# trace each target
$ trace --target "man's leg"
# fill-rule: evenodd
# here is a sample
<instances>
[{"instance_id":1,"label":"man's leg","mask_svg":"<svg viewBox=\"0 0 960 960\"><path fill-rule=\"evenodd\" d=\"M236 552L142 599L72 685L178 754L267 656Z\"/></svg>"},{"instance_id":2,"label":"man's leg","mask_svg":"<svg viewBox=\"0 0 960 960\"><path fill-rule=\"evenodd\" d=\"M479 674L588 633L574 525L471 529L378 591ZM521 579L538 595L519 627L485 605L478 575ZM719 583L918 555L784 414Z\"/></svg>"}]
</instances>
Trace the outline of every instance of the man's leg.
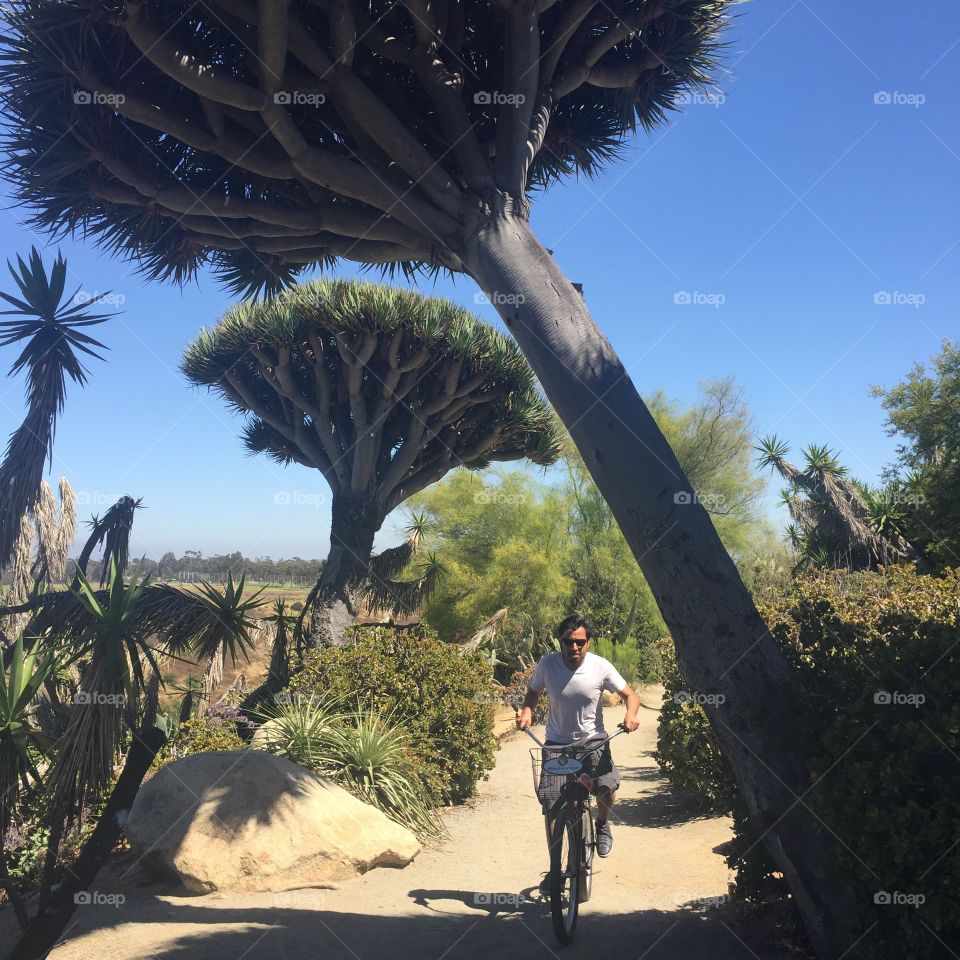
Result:
<instances>
[{"instance_id":1,"label":"man's leg","mask_svg":"<svg viewBox=\"0 0 960 960\"><path fill-rule=\"evenodd\" d=\"M616 798L616 791L603 788L597 790L596 796L598 815L598 824L603 824L608 821Z\"/></svg>"}]
</instances>

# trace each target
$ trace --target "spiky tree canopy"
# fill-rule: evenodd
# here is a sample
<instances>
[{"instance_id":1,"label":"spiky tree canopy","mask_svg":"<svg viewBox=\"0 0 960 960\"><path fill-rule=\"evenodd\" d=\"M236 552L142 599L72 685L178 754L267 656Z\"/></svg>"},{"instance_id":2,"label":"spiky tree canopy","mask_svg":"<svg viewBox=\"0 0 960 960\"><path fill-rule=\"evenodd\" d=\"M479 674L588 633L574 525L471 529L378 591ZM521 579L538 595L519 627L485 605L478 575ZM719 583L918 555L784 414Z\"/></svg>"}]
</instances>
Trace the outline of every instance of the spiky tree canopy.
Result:
<instances>
[{"instance_id":1,"label":"spiky tree canopy","mask_svg":"<svg viewBox=\"0 0 960 960\"><path fill-rule=\"evenodd\" d=\"M729 0L328 0L11 0L0 72L11 162L6 169L37 227L68 232L77 227L113 251L138 260L149 275L183 280L207 263L236 291L277 290L307 266L338 258L413 268L462 270L461 249L474 224L502 193L522 203L525 192L572 174L590 173L615 156L626 133L661 122L681 91L707 83Z\"/></svg>"},{"instance_id":2,"label":"spiky tree canopy","mask_svg":"<svg viewBox=\"0 0 960 960\"><path fill-rule=\"evenodd\" d=\"M243 435L247 448L283 463L295 461L321 470L336 499L342 495L366 502L380 520L398 504L460 464L479 469L490 462L529 458L540 465L553 462L561 452L562 434L521 353L510 339L449 301L367 283L322 280L292 288L269 300L244 302L228 311L213 330L204 330L187 351L181 367L192 382L214 388L237 410L250 415Z\"/></svg>"},{"instance_id":3,"label":"spiky tree canopy","mask_svg":"<svg viewBox=\"0 0 960 960\"><path fill-rule=\"evenodd\" d=\"M0 468L0 567L6 565L20 533L22 517L37 504L45 460L52 460L52 448L57 420L65 403L67 377L83 386L88 374L81 361L83 354L100 358L96 350L105 346L84 332L83 328L102 323L110 315L91 313L86 304L99 302L105 294L91 298L87 303L70 305L76 293L65 295L67 263L59 253L48 274L40 254L34 246L27 261L17 256L17 269L8 261L8 269L18 288L17 295L0 292L0 298L13 309L0 310L0 316L14 315L17 319L0 321L0 347L26 342L11 368L12 376L23 370L27 375L27 413L21 426L10 436Z\"/></svg>"},{"instance_id":4,"label":"spiky tree canopy","mask_svg":"<svg viewBox=\"0 0 960 960\"><path fill-rule=\"evenodd\" d=\"M786 459L790 451L789 443L769 435L756 446L760 467L774 469L788 482L788 488L780 493L793 521L786 530L792 546L800 553L800 567L809 563L822 566L861 568L916 559L913 548L894 526L876 523L879 501L874 502L865 486L848 477L848 471L826 445L812 444L802 451L804 466L802 470Z\"/></svg>"}]
</instances>

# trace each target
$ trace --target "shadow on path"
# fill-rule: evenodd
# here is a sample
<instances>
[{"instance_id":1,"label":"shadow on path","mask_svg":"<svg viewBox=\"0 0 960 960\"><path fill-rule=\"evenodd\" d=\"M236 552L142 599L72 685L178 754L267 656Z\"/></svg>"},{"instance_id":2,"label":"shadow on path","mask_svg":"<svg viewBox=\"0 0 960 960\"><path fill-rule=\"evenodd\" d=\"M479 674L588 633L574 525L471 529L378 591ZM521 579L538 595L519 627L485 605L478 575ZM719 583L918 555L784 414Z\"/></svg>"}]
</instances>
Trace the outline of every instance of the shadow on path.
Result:
<instances>
[{"instance_id":1,"label":"shadow on path","mask_svg":"<svg viewBox=\"0 0 960 960\"><path fill-rule=\"evenodd\" d=\"M144 942L145 955L157 960L300 960L409 960L417 958L524 960L558 955L547 908L542 901L474 905L474 891L448 890L410 890L411 899L431 910L426 916L382 916L325 910L321 908L305 909L275 905L239 909L196 906L196 901L164 902L137 899L137 925L150 924L153 943ZM782 956L746 942L730 919L716 912L646 910L624 915L592 913L587 903L581 915L575 944L563 949L563 958L593 957L601 953L606 960L678 960L750 960ZM124 907L83 917L66 945L55 952L54 960L64 956L84 956L83 935L113 927L112 938L123 938ZM109 942L101 932L97 941L102 955L109 953ZM458 905L449 914L441 909L444 902Z\"/></svg>"}]
</instances>

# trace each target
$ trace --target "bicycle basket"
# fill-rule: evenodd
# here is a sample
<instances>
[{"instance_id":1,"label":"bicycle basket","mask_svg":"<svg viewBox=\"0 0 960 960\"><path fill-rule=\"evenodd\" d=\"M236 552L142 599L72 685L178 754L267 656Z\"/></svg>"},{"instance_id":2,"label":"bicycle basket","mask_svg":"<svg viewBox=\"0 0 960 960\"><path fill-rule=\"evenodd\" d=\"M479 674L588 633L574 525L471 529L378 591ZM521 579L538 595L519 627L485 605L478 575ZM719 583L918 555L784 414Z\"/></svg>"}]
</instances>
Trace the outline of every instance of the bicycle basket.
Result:
<instances>
[{"instance_id":1,"label":"bicycle basket","mask_svg":"<svg viewBox=\"0 0 960 960\"><path fill-rule=\"evenodd\" d=\"M575 744L561 745L553 745L542 748L531 748L530 753L535 793L543 806L548 809L558 800L565 784L574 779L579 780L575 794L582 800L594 785L589 773L595 769L595 755L605 744L604 740L593 746L587 746Z\"/></svg>"}]
</instances>

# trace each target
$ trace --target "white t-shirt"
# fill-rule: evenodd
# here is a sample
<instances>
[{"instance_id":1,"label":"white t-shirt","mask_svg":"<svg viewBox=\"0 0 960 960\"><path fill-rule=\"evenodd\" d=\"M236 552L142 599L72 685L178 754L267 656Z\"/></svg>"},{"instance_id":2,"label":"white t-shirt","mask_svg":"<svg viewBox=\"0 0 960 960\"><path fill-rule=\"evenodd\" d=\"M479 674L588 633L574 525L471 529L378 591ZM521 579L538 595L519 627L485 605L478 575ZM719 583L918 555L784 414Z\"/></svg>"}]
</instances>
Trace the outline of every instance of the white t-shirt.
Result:
<instances>
[{"instance_id":1,"label":"white t-shirt","mask_svg":"<svg viewBox=\"0 0 960 960\"><path fill-rule=\"evenodd\" d=\"M606 659L588 652L577 670L572 670L564 663L561 652L554 652L544 656L538 663L529 681L529 688L539 693L546 690L549 700L549 710L546 733L547 739L559 743L570 743L604 733L602 691L620 693L628 684L612 664Z\"/></svg>"}]
</instances>

